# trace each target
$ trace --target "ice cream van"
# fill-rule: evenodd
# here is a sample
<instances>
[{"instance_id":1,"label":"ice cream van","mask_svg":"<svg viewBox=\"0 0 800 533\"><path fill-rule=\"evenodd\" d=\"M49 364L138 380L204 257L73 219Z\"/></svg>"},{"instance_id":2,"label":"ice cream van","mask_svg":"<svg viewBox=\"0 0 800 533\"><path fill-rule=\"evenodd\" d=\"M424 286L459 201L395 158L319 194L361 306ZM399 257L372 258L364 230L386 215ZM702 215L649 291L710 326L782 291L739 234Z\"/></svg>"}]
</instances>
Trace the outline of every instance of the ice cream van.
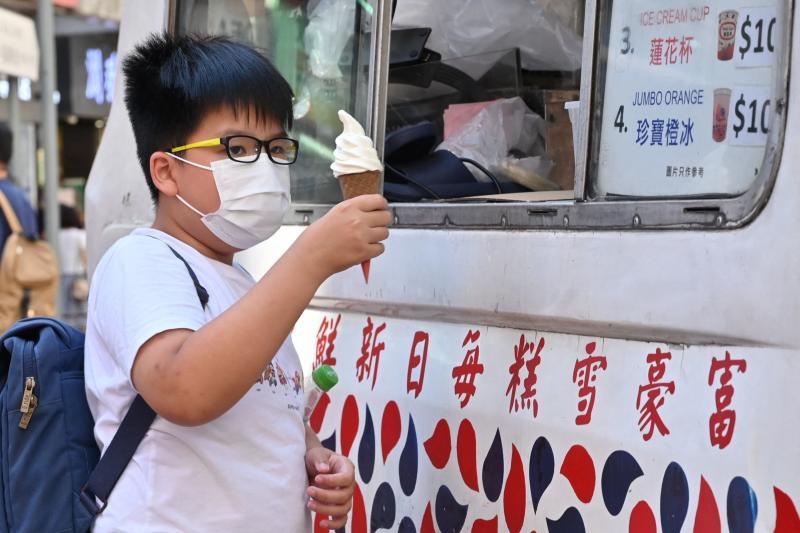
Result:
<instances>
[{"instance_id":1,"label":"ice cream van","mask_svg":"<svg viewBox=\"0 0 800 533\"><path fill-rule=\"evenodd\" d=\"M705 532L800 531L800 324L800 92L791 83L800 17L791 0L312 0L139 0L125 3L118 50L121 57L149 31L221 33L262 47L293 86L300 159L292 168L292 208L277 236L239 256L242 264L258 277L311 224L342 198L330 168L342 108L364 125L383 158L383 193L390 199L394 220L385 255L373 260L368 284L357 266L326 281L292 333L307 372L321 364L334 365L341 382L319 402L310 422L326 445L352 458L359 483L347 531ZM91 263L131 228L149 223L153 215L118 82L111 114L87 187L87 214Z\"/></svg>"}]
</instances>

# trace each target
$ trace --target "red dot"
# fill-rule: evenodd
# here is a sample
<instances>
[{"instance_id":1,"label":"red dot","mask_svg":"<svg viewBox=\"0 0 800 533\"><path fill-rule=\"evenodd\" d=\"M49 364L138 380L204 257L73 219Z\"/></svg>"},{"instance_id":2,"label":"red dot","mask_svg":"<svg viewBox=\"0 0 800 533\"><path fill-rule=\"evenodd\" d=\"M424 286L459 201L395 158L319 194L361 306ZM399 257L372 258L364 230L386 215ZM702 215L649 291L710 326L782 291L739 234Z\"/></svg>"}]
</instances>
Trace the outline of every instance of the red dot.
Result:
<instances>
[{"instance_id":1,"label":"red dot","mask_svg":"<svg viewBox=\"0 0 800 533\"><path fill-rule=\"evenodd\" d=\"M643 501L639 501L632 511L629 523L629 533L657 533L655 517L649 505Z\"/></svg>"},{"instance_id":2,"label":"red dot","mask_svg":"<svg viewBox=\"0 0 800 533\"><path fill-rule=\"evenodd\" d=\"M717 505L712 491L705 479L701 476L699 496L698 499L698 505L693 528L694 533L720 533L721 529L720 517Z\"/></svg>"},{"instance_id":3,"label":"red dot","mask_svg":"<svg viewBox=\"0 0 800 533\"><path fill-rule=\"evenodd\" d=\"M776 520L775 533L797 533L800 529L800 517L794 504L788 495L776 487L774 487L774 492L776 503L776 509L777 515Z\"/></svg>"},{"instance_id":4,"label":"red dot","mask_svg":"<svg viewBox=\"0 0 800 533\"><path fill-rule=\"evenodd\" d=\"M508 530L513 533L518 533L521 531L524 521L526 509L526 489L524 469L520 455L516 447L512 445L512 453L510 469L503 496L503 501L504 513Z\"/></svg>"},{"instance_id":5,"label":"red dot","mask_svg":"<svg viewBox=\"0 0 800 533\"><path fill-rule=\"evenodd\" d=\"M436 533L433 523L433 519L432 515L431 506L428 502L423 518L420 530L420 533Z\"/></svg>"},{"instance_id":6,"label":"red dot","mask_svg":"<svg viewBox=\"0 0 800 533\"><path fill-rule=\"evenodd\" d=\"M447 464L449 460L452 446L450 429L446 420L442 419L437 424L431 437L424 442L424 447L430 459L433 466L438 469L443 469Z\"/></svg>"},{"instance_id":7,"label":"red dot","mask_svg":"<svg viewBox=\"0 0 800 533\"><path fill-rule=\"evenodd\" d=\"M399 441L401 430L401 419L398 404L394 401L389 401L386 406L383 413L381 427L381 447L384 464L389 454Z\"/></svg>"},{"instance_id":8,"label":"red dot","mask_svg":"<svg viewBox=\"0 0 800 533\"><path fill-rule=\"evenodd\" d=\"M472 528L471 533L498 533L498 518L496 515L493 519L487 520L477 519L473 524Z\"/></svg>"},{"instance_id":9,"label":"red dot","mask_svg":"<svg viewBox=\"0 0 800 533\"><path fill-rule=\"evenodd\" d=\"M362 494L358 485L356 484L354 490L352 513L352 527L351 529L352 533L367 533L367 523L365 506Z\"/></svg>"},{"instance_id":10,"label":"red dot","mask_svg":"<svg viewBox=\"0 0 800 533\"><path fill-rule=\"evenodd\" d=\"M457 438L457 454L459 469L466 486L476 492L479 492L477 469L476 433L471 423L465 418L459 426Z\"/></svg>"},{"instance_id":11,"label":"red dot","mask_svg":"<svg viewBox=\"0 0 800 533\"><path fill-rule=\"evenodd\" d=\"M340 437L341 439L342 455L349 456L351 448L358 430L359 420L358 406L354 395L349 395L345 401L342 413Z\"/></svg>"},{"instance_id":12,"label":"red dot","mask_svg":"<svg viewBox=\"0 0 800 533\"><path fill-rule=\"evenodd\" d=\"M316 406L309 419L309 424L315 433L319 433L321 429L327 409L332 401L326 392L320 398Z\"/></svg>"},{"instance_id":13,"label":"red dot","mask_svg":"<svg viewBox=\"0 0 800 533\"><path fill-rule=\"evenodd\" d=\"M568 452L560 469L560 473L566 477L581 502L588 503L592 500L596 479L595 468L591 457L586 449L582 446L578 445L574 445Z\"/></svg>"}]
</instances>

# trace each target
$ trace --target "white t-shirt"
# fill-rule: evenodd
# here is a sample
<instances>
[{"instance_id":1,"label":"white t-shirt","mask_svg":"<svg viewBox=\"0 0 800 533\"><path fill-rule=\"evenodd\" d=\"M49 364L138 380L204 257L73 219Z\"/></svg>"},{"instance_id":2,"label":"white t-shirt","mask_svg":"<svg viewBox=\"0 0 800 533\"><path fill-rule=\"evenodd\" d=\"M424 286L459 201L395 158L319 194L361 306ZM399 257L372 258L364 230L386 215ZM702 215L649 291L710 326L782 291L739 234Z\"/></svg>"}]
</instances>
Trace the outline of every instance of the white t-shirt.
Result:
<instances>
[{"instance_id":1,"label":"white t-shirt","mask_svg":"<svg viewBox=\"0 0 800 533\"><path fill-rule=\"evenodd\" d=\"M84 274L86 270L82 261L80 252L86 249L86 234L85 230L78 228L69 228L59 230L58 238L59 250L59 259L61 266L61 273L67 275L75 275Z\"/></svg>"},{"instance_id":2,"label":"white t-shirt","mask_svg":"<svg viewBox=\"0 0 800 533\"><path fill-rule=\"evenodd\" d=\"M302 370L291 340L287 339L261 377L235 406L218 419L199 427L181 427L157 417L110 497L107 508L95 523L94 532L224 532L310 531L310 517L306 507L305 432L302 417ZM190 247L155 229L139 229L115 243L101 260L94 275L89 302L85 355L86 396L95 421L95 438L104 451L136 395L129 375L139 348L154 335L170 329L198 329L235 303L255 282L241 267L228 265L208 259ZM165 241L186 259L211 297L204 313L187 269L170 251ZM231 354L231 369L235 364L235 354Z\"/></svg>"}]
</instances>

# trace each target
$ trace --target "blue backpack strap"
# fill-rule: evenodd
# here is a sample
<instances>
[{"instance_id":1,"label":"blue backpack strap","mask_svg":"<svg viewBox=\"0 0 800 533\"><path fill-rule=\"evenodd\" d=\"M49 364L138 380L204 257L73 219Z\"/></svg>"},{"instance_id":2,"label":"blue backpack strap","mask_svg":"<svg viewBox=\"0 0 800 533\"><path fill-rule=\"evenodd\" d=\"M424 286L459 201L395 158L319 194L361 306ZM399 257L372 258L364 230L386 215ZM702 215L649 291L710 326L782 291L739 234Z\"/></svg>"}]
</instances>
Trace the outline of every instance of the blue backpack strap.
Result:
<instances>
[{"instance_id":1,"label":"blue backpack strap","mask_svg":"<svg viewBox=\"0 0 800 533\"><path fill-rule=\"evenodd\" d=\"M137 395L115 434L81 492L80 498L85 507L95 516L101 513L105 508L112 491L156 417L155 412L140 395ZM201 305L205 309L209 300L209 295L207 291L200 283L195 273L187 261L175 250L167 244L172 253L183 262L194 284Z\"/></svg>"},{"instance_id":2,"label":"blue backpack strap","mask_svg":"<svg viewBox=\"0 0 800 533\"><path fill-rule=\"evenodd\" d=\"M170 250L186 267L195 287L199 299L203 309L205 309L209 300L209 295L207 291L200 283L195 273L186 260L174 249L171 246L167 245Z\"/></svg>"},{"instance_id":3,"label":"blue backpack strap","mask_svg":"<svg viewBox=\"0 0 800 533\"><path fill-rule=\"evenodd\" d=\"M81 492L80 498L85 507L94 515L100 514L105 508L112 491L150 427L156 415L155 411L149 406L141 396L137 395L104 454L90 475L88 480ZM100 505L96 504L99 499Z\"/></svg>"}]
</instances>

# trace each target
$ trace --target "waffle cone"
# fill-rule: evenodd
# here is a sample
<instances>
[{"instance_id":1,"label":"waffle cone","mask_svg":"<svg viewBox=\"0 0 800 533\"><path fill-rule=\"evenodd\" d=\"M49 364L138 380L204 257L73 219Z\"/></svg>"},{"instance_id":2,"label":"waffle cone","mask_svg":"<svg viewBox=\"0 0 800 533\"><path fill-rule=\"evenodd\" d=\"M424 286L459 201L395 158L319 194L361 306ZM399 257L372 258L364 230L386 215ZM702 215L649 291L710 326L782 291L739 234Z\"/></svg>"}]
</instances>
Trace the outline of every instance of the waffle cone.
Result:
<instances>
[{"instance_id":1,"label":"waffle cone","mask_svg":"<svg viewBox=\"0 0 800 533\"><path fill-rule=\"evenodd\" d=\"M338 177L339 182L344 199L350 199L361 195L370 194L376 194L380 192L380 183L381 171L368 171L359 173L345 174Z\"/></svg>"}]
</instances>

